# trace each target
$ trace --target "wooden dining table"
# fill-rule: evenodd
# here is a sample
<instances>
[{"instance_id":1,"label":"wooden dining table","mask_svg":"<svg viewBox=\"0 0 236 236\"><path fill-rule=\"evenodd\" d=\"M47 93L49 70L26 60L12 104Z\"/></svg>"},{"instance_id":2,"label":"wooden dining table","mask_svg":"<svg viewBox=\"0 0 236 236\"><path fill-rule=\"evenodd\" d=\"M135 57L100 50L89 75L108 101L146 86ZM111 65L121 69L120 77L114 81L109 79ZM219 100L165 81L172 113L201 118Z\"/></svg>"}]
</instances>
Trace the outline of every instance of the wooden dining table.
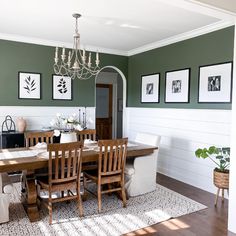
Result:
<instances>
[{"instance_id":1,"label":"wooden dining table","mask_svg":"<svg viewBox=\"0 0 236 236\"><path fill-rule=\"evenodd\" d=\"M5 172L23 171L22 180L21 196L21 200L23 204L30 221L32 222L40 220L39 213L37 203L37 193L34 174L34 170L48 167L48 158L42 157L38 154L39 155L34 155L26 157L8 158L0 158L0 173ZM146 145L138 143L130 143L127 148L127 159L142 156L148 155L152 154L158 147ZM94 150L85 148L82 153L82 163L97 161L98 160L99 152ZM1 149L0 153L6 154L11 154L12 152L25 151L30 149L24 148L15 148L13 149Z\"/></svg>"}]
</instances>

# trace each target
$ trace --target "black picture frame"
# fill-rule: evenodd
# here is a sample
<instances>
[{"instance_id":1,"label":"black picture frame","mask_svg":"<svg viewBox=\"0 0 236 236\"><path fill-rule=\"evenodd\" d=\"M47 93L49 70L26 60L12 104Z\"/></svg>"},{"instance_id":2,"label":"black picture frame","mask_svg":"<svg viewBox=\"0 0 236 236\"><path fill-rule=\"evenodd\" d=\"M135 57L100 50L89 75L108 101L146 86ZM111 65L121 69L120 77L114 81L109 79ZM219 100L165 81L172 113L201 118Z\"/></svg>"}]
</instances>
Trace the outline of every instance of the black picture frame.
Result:
<instances>
[{"instance_id":1,"label":"black picture frame","mask_svg":"<svg viewBox=\"0 0 236 236\"><path fill-rule=\"evenodd\" d=\"M232 60L227 62L217 63L213 64L203 65L199 66L198 73L198 103L221 104L228 104L232 102L232 96L233 74L233 64ZM216 80L218 79L220 82L217 83L220 85L216 85ZM212 84L212 88L210 88L210 84ZM205 96L209 96L206 99Z\"/></svg>"},{"instance_id":2,"label":"black picture frame","mask_svg":"<svg viewBox=\"0 0 236 236\"><path fill-rule=\"evenodd\" d=\"M53 74L52 75L52 100L60 100L69 101L73 100L73 84L72 79L68 76L64 76Z\"/></svg>"},{"instance_id":3,"label":"black picture frame","mask_svg":"<svg viewBox=\"0 0 236 236\"><path fill-rule=\"evenodd\" d=\"M183 104L186 103L190 103L190 94L191 74L191 68L186 68L167 71L165 73L165 87L164 102L167 103L179 103ZM173 86L175 81L176 83L176 90L175 88L173 92ZM171 93L170 94L170 89L171 91ZM171 95L172 92L172 98Z\"/></svg>"},{"instance_id":4,"label":"black picture frame","mask_svg":"<svg viewBox=\"0 0 236 236\"><path fill-rule=\"evenodd\" d=\"M160 103L160 73L154 73L150 74L146 74L141 76L141 86L140 93L141 91L140 102L143 103Z\"/></svg>"},{"instance_id":5,"label":"black picture frame","mask_svg":"<svg viewBox=\"0 0 236 236\"><path fill-rule=\"evenodd\" d=\"M41 88L42 84L41 77L41 73L35 72L31 72L19 71L18 74L18 99L36 100L40 100L42 96L41 95Z\"/></svg>"}]
</instances>

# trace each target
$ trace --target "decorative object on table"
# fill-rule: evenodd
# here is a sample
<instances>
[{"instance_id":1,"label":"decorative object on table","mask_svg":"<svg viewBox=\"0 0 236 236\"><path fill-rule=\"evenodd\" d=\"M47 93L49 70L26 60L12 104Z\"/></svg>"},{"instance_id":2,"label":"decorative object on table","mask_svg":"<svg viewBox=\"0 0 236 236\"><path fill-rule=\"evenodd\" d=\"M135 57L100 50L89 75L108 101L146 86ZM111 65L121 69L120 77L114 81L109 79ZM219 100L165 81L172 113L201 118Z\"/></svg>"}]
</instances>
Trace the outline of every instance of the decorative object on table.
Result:
<instances>
[{"instance_id":1,"label":"decorative object on table","mask_svg":"<svg viewBox=\"0 0 236 236\"><path fill-rule=\"evenodd\" d=\"M79 117L75 114L72 114L72 115L68 117L64 117L62 114L58 113L57 112L56 119L53 119L50 123L54 128L54 135L57 136L61 135L60 139L60 143L74 142L77 141L77 135L75 131L76 130L81 130L83 129L79 121Z\"/></svg>"},{"instance_id":2,"label":"decorative object on table","mask_svg":"<svg viewBox=\"0 0 236 236\"><path fill-rule=\"evenodd\" d=\"M79 124L81 124L82 129L87 129L87 110L85 106L84 109L83 113L81 109L79 109L79 113L78 120ZM82 119L81 117L82 114Z\"/></svg>"},{"instance_id":3,"label":"decorative object on table","mask_svg":"<svg viewBox=\"0 0 236 236\"><path fill-rule=\"evenodd\" d=\"M19 99L41 99L41 73L23 72L19 72L18 75L18 85L19 83L18 90L18 95Z\"/></svg>"},{"instance_id":4,"label":"decorative object on table","mask_svg":"<svg viewBox=\"0 0 236 236\"><path fill-rule=\"evenodd\" d=\"M221 188L222 192L222 203L224 200L224 192L225 188L228 192L229 186L229 175L230 155L230 148L228 147L217 148L214 146L208 147L210 148L197 149L195 152L196 157L205 159L208 158L213 161L216 165L217 166L214 170L214 185L218 188L216 197L215 202L215 207L217 204L218 198L220 190Z\"/></svg>"},{"instance_id":5,"label":"decorative object on table","mask_svg":"<svg viewBox=\"0 0 236 236\"><path fill-rule=\"evenodd\" d=\"M83 129L86 129L87 127L87 119L86 114L87 116L86 111L86 106L83 113L83 121L82 125Z\"/></svg>"},{"instance_id":6,"label":"decorative object on table","mask_svg":"<svg viewBox=\"0 0 236 236\"><path fill-rule=\"evenodd\" d=\"M53 97L51 97L55 100L72 100L72 82L71 78L67 76L53 75Z\"/></svg>"},{"instance_id":7,"label":"decorative object on table","mask_svg":"<svg viewBox=\"0 0 236 236\"><path fill-rule=\"evenodd\" d=\"M61 135L60 139L60 143L67 143L79 141L77 140L77 136L76 132L62 132Z\"/></svg>"},{"instance_id":8,"label":"decorative object on table","mask_svg":"<svg viewBox=\"0 0 236 236\"><path fill-rule=\"evenodd\" d=\"M141 102L144 103L159 103L159 99L160 95L159 88L160 74L158 73L155 74L145 75L142 76L141 91Z\"/></svg>"},{"instance_id":9,"label":"decorative object on table","mask_svg":"<svg viewBox=\"0 0 236 236\"><path fill-rule=\"evenodd\" d=\"M190 68L185 69L166 72L165 81L165 103L189 103L189 98L190 78Z\"/></svg>"},{"instance_id":10,"label":"decorative object on table","mask_svg":"<svg viewBox=\"0 0 236 236\"><path fill-rule=\"evenodd\" d=\"M228 63L223 63L205 66L200 66L199 69L199 93L198 102L201 103L230 103L232 98L232 66L232 62L226 62Z\"/></svg>"},{"instance_id":11,"label":"decorative object on table","mask_svg":"<svg viewBox=\"0 0 236 236\"><path fill-rule=\"evenodd\" d=\"M16 128L15 124L10 115L7 115L5 118L5 119L2 124L2 132L13 132L17 129Z\"/></svg>"},{"instance_id":12,"label":"decorative object on table","mask_svg":"<svg viewBox=\"0 0 236 236\"><path fill-rule=\"evenodd\" d=\"M67 58L65 47L62 49L62 53L61 58L60 60L58 54L59 50L56 46L54 62L55 60L54 67L54 71L57 75L68 76L73 79L77 78L83 80L89 79L90 78L98 73L100 69L99 66L100 61L98 51L96 54L96 58L95 63L93 66L92 60L92 56L91 52L87 53L84 49L80 49L80 35L78 31L78 20L81 16L81 15L76 13L72 15L76 20L75 32L74 37L74 45L72 51L68 51L68 56Z\"/></svg>"},{"instance_id":13,"label":"decorative object on table","mask_svg":"<svg viewBox=\"0 0 236 236\"><path fill-rule=\"evenodd\" d=\"M24 132L25 131L27 126L26 121L23 117L18 117L16 121L17 128L19 132Z\"/></svg>"},{"instance_id":14,"label":"decorative object on table","mask_svg":"<svg viewBox=\"0 0 236 236\"><path fill-rule=\"evenodd\" d=\"M50 123L54 128L54 129L56 128L60 130L69 131L78 130L82 130L81 123L80 125L79 118L75 113L70 116L67 117L60 113L57 113L56 115L56 119L52 119Z\"/></svg>"}]
</instances>

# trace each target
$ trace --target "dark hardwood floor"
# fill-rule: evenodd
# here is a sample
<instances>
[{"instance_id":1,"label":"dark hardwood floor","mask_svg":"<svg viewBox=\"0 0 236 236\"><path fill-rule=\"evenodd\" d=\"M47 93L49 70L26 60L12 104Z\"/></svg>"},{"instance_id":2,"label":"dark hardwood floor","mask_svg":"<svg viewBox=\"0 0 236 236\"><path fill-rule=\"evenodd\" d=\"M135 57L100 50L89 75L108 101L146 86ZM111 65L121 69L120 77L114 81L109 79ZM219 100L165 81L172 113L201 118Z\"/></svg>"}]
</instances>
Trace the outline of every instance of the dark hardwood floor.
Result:
<instances>
[{"instance_id":1,"label":"dark hardwood floor","mask_svg":"<svg viewBox=\"0 0 236 236\"><path fill-rule=\"evenodd\" d=\"M219 198L217 207L214 206L215 195L192 186L168 177L160 174L157 174L157 183L158 183L183 195L199 202L207 206L208 208L197 212L186 215L144 228L130 233L126 234L127 236L142 235L174 236L235 236L236 234L231 233L227 232L228 203L226 199L222 205L221 198Z\"/></svg>"}]
</instances>

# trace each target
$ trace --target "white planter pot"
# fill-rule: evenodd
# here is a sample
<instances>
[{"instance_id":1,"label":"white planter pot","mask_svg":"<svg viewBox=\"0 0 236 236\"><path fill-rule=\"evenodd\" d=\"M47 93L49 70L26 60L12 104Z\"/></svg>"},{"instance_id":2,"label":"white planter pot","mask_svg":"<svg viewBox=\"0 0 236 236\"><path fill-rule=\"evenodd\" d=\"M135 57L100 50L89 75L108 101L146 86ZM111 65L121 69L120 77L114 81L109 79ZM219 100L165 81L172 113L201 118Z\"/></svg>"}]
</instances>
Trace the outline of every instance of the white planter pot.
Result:
<instances>
[{"instance_id":1,"label":"white planter pot","mask_svg":"<svg viewBox=\"0 0 236 236\"><path fill-rule=\"evenodd\" d=\"M64 143L75 142L77 141L77 136L75 132L70 132L72 133L61 133L60 143Z\"/></svg>"}]
</instances>

